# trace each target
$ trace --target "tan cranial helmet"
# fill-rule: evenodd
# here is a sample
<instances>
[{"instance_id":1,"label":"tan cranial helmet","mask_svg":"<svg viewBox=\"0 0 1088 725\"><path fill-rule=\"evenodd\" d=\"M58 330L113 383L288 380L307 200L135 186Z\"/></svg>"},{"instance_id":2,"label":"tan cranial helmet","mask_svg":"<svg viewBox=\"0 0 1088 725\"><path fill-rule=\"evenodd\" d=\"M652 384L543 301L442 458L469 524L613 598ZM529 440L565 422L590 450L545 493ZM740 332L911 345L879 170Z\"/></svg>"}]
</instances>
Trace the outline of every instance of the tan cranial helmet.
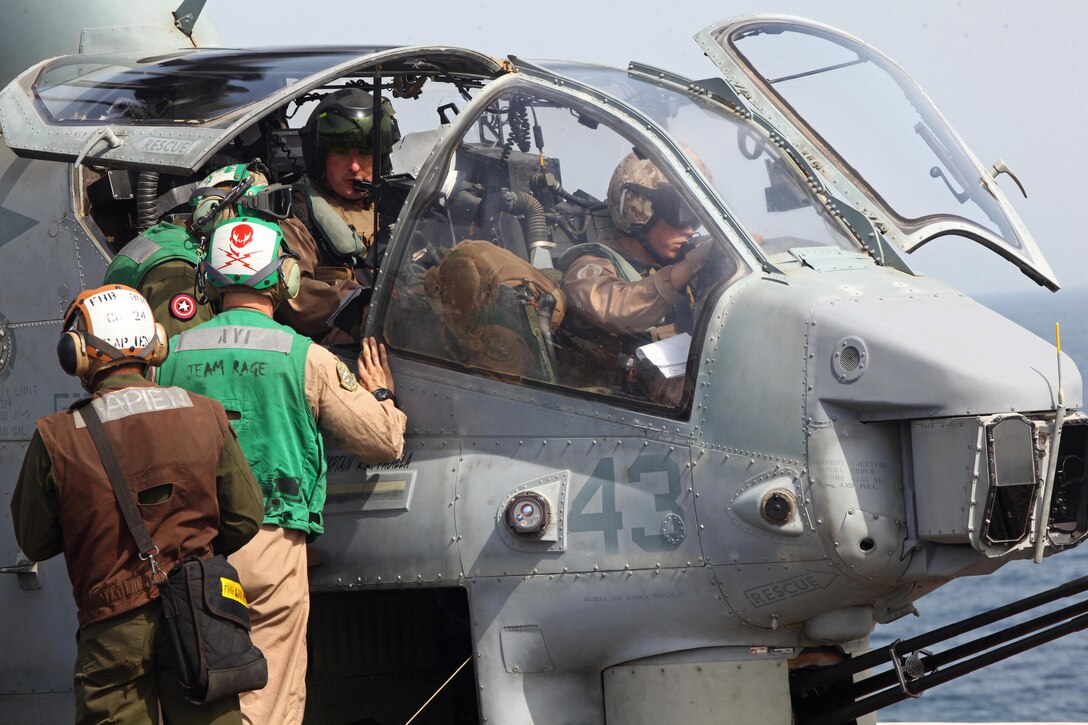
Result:
<instances>
[{"instance_id":1,"label":"tan cranial helmet","mask_svg":"<svg viewBox=\"0 0 1088 725\"><path fill-rule=\"evenodd\" d=\"M62 335L57 347L58 360L65 373L79 377L84 388L91 391L95 378L101 373L116 366L132 364L158 366L165 360L168 352L166 332L162 325L155 322L148 303L136 290L123 285L114 284L84 291L71 304L65 314Z\"/></svg>"}]
</instances>

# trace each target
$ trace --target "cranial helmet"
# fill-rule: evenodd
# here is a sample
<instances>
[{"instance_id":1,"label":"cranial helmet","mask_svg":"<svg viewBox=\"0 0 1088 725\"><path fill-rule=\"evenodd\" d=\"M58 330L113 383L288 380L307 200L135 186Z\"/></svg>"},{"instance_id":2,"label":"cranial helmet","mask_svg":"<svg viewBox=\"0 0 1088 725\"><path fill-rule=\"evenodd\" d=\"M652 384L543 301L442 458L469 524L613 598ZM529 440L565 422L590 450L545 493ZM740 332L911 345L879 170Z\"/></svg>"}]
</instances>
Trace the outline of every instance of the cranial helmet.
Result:
<instances>
[{"instance_id":1,"label":"cranial helmet","mask_svg":"<svg viewBox=\"0 0 1088 725\"><path fill-rule=\"evenodd\" d=\"M263 293L271 297L275 306L284 299L296 297L300 283L300 272L296 254L289 250L283 242L282 232L277 224L252 216L241 216L219 222L211 236L208 251L199 268L200 278L210 284L204 286L210 298L230 289Z\"/></svg>"},{"instance_id":2,"label":"cranial helmet","mask_svg":"<svg viewBox=\"0 0 1088 725\"><path fill-rule=\"evenodd\" d=\"M663 219L676 228L688 227L697 228L701 223L676 189L652 161L635 149L616 166L607 190L607 204L613 223L621 233L640 239L658 219ZM696 159L696 165L705 172L705 166Z\"/></svg>"},{"instance_id":3,"label":"cranial helmet","mask_svg":"<svg viewBox=\"0 0 1088 725\"><path fill-rule=\"evenodd\" d=\"M206 177L191 198L193 229L197 233L208 234L220 223L241 215L257 215L264 218L283 219L290 213L290 187L278 184L270 185L265 175L246 164L233 164L216 170ZM233 191L237 197L224 204Z\"/></svg>"},{"instance_id":4,"label":"cranial helmet","mask_svg":"<svg viewBox=\"0 0 1088 725\"><path fill-rule=\"evenodd\" d=\"M320 179L324 177L324 162L327 152L334 148L350 148L359 149L369 154L372 149L372 138L374 119L374 103L371 94L357 87L345 87L328 94L323 98L314 110L303 134L309 141L312 150L308 164L311 178ZM380 146L382 165L381 174L389 173L391 169L390 154L392 147L400 138L400 132L391 103L383 97L381 105Z\"/></svg>"},{"instance_id":5,"label":"cranial helmet","mask_svg":"<svg viewBox=\"0 0 1088 725\"><path fill-rule=\"evenodd\" d=\"M65 314L62 335L57 347L58 360L65 373L79 377L84 388L90 391L97 376L105 370L125 364L160 365L167 358L168 349L165 329L155 321L147 301L135 290L124 285L114 284L84 291L72 303Z\"/></svg>"}]
</instances>

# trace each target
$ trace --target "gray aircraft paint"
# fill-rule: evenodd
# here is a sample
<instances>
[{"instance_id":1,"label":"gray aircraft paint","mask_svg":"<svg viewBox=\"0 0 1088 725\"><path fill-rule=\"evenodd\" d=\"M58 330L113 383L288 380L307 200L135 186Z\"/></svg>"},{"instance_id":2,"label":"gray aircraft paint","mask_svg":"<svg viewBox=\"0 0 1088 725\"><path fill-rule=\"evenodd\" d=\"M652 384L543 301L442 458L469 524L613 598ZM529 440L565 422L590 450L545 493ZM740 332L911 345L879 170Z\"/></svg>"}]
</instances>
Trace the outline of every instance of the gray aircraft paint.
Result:
<instances>
[{"instance_id":1,"label":"gray aircraft paint","mask_svg":"<svg viewBox=\"0 0 1088 725\"><path fill-rule=\"evenodd\" d=\"M787 659L804 647L830 640L849 652L863 650L874 619L887 622L912 610L911 601L946 578L997 569L1007 549L1020 558L1031 556L1032 537L1010 547L988 545L962 516L946 526L931 500L942 489L916 478L902 449L906 429L949 419L961 422L962 435L977 434L1018 411L1049 412L1055 407L1054 349L942 284L853 253L792 250L768 262L707 179L692 171L676 141L637 111L593 89L529 63L491 83L435 143L404 209L410 216L425 190L439 187L445 160L483 103L514 87L576 100L614 120L669 162L688 194L716 218L713 232L755 269L715 299L692 375L691 415L679 419L561 390L527 387L394 354L398 398L410 421L403 458L369 469L331 443L327 532L312 547L322 563L310 573L313 592L366 592L456 587L467 591L481 717L501 723L626 722L711 722L727 703L747 722L788 721ZM6 501L37 418L65 408L80 395L77 382L57 370L53 351L63 310L79 291L100 281L110 254L72 202L81 171L70 164L96 131L56 129L42 142L29 115L14 122L31 152L64 160L17 160L6 146L0 153L0 210L7 239L0 237L4 346L0 351L0 465ZM54 722L70 718L75 616L63 567L57 558L12 577L0 577L0 605L9 616L0 636L20 656L0 658L0 716L14 722ZM278 93L226 131L142 129L114 152L101 143L89 157L172 171L195 169L231 135L292 94L361 65L422 51L392 50L367 54ZM502 521L509 500L528 490L549 500L555 520L539 539L516 536ZM959 463L960 437L918 433L914 457ZM5 505L0 512L0 566L21 565ZM1080 407L1083 387L1073 364L1063 361L1066 405ZM788 522L769 521L762 504L772 494L791 502ZM491 62L474 52L443 48L428 51L483 67ZM839 356L846 346L865 352L863 366L846 369ZM385 315L387 275L379 281L372 321ZM9 95L6 110L31 108ZM396 236L390 260L408 241ZM971 489L966 475L957 493Z\"/></svg>"}]
</instances>

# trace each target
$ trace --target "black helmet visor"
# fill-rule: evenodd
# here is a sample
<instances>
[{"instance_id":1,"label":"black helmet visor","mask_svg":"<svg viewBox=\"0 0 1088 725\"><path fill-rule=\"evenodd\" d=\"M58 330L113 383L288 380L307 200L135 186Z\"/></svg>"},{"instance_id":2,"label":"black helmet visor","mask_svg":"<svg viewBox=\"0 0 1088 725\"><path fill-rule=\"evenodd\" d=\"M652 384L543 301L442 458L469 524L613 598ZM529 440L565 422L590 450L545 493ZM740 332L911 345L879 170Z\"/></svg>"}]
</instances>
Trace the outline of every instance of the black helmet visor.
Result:
<instances>
[{"instance_id":1,"label":"black helmet visor","mask_svg":"<svg viewBox=\"0 0 1088 725\"><path fill-rule=\"evenodd\" d=\"M662 219L675 228L682 229L689 227L697 230L702 224L691 208L684 200L677 189L667 182L655 188L651 188L628 182L623 187L637 192L645 196L651 201L653 212L650 223L657 219Z\"/></svg>"}]
</instances>

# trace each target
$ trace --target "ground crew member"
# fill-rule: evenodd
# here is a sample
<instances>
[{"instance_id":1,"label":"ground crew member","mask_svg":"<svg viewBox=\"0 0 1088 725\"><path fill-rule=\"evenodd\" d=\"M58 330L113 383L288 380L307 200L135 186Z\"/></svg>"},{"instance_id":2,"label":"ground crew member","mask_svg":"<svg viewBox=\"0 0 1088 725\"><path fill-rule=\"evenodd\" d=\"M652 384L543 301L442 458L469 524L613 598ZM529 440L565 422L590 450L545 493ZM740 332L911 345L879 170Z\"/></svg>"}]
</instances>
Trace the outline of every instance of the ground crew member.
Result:
<instances>
[{"instance_id":1,"label":"ground crew member","mask_svg":"<svg viewBox=\"0 0 1088 725\"><path fill-rule=\"evenodd\" d=\"M270 185L265 175L246 164L233 164L216 170L203 179L193 192L190 203L192 214L188 227L164 221L155 224L126 244L113 259L105 275L105 284L123 284L137 289L147 300L155 317L165 328L169 337L211 319L215 312L206 298L196 287L196 268L203 254L200 234L209 234L218 222L236 216L241 211L248 213L258 212L262 217L275 219L284 216L290 209L289 187ZM230 204L220 204L228 193L240 186L239 198Z\"/></svg>"},{"instance_id":2,"label":"ground crew member","mask_svg":"<svg viewBox=\"0 0 1088 725\"><path fill-rule=\"evenodd\" d=\"M201 264L209 293L221 294L222 310L218 316L173 338L174 352L160 371L159 380L218 398L227 408L265 498L264 526L252 541L229 559L237 567L250 604L253 641L266 655L270 677L265 689L241 695L243 719L256 725L301 723L305 708L306 630L309 607L306 542L322 533L327 468L321 431L327 432L367 463L389 462L402 456L405 415L397 409L385 349L366 338L358 359L358 381L345 364L327 350L271 319L277 305L298 292L299 276L297 261L284 250L278 225L243 216L220 224L212 235L208 255Z\"/></svg>"},{"instance_id":3,"label":"ground crew member","mask_svg":"<svg viewBox=\"0 0 1088 725\"><path fill-rule=\"evenodd\" d=\"M186 558L234 552L257 532L262 514L260 492L219 402L176 388L161 388L143 378L145 367L162 363L167 351L163 329L155 323L147 303L135 290L116 284L82 292L67 310L58 355L65 372L79 376L83 387L94 394L69 409L40 419L28 448L11 503L16 540L29 559L40 562L63 552L78 611L79 628L74 685L77 724L158 722L160 709L169 723L241 723L236 696L199 706L186 701L175 667L175 654L168 638L157 587L152 583L149 563L140 559L136 541L121 515L113 489L82 417L93 400L154 544L158 547L157 563L165 569Z\"/></svg>"},{"instance_id":4,"label":"ground crew member","mask_svg":"<svg viewBox=\"0 0 1088 725\"><path fill-rule=\"evenodd\" d=\"M372 95L352 86L328 94L315 108L303 132L308 176L295 185L293 215L308 231L300 236L294 226L286 223L282 228L289 246L298 253L301 276L299 294L278 308L275 318L314 340L328 344L352 343L359 338L367 298L360 298L345 311L335 326L328 321L351 296L361 294L373 286L383 251L374 239L375 215L374 203L369 191L357 187L370 184L376 171L387 175L391 170L389 154L400 133L390 104L383 100L380 134L381 159L377 170L372 152L374 112Z\"/></svg>"},{"instance_id":5,"label":"ground crew member","mask_svg":"<svg viewBox=\"0 0 1088 725\"><path fill-rule=\"evenodd\" d=\"M200 239L183 226L167 222L159 222L144 231L126 244L115 256L107 270L104 280L104 284L122 284L137 289L148 301L156 320L160 320L169 337L209 319L214 315L210 306L195 293L195 272L200 256Z\"/></svg>"}]
</instances>

